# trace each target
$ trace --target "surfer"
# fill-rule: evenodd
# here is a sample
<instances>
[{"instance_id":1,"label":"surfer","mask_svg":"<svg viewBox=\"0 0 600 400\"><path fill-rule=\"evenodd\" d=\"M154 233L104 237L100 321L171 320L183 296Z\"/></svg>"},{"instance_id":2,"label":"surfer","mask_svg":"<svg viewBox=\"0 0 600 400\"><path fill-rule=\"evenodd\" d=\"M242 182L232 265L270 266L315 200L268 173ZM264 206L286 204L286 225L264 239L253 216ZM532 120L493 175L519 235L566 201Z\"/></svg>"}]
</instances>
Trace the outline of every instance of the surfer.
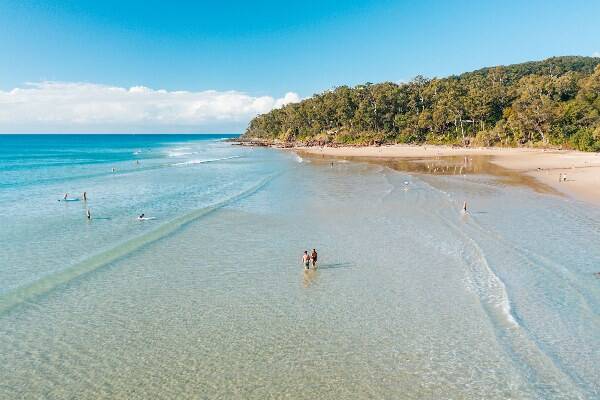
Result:
<instances>
[{"instance_id":1,"label":"surfer","mask_svg":"<svg viewBox=\"0 0 600 400\"><path fill-rule=\"evenodd\" d=\"M316 266L318 255L316 249L313 249L311 255L312 265L316 270Z\"/></svg>"},{"instance_id":2,"label":"surfer","mask_svg":"<svg viewBox=\"0 0 600 400\"><path fill-rule=\"evenodd\" d=\"M306 269L309 269L310 267L310 256L308 255L308 251L304 251L304 253L302 257L302 261Z\"/></svg>"},{"instance_id":3,"label":"surfer","mask_svg":"<svg viewBox=\"0 0 600 400\"><path fill-rule=\"evenodd\" d=\"M86 216L88 220L91 220L91 213L89 209L87 209L86 212Z\"/></svg>"},{"instance_id":4,"label":"surfer","mask_svg":"<svg viewBox=\"0 0 600 400\"><path fill-rule=\"evenodd\" d=\"M63 200L65 200L65 202L68 198L68 193L65 193L64 198L63 196Z\"/></svg>"}]
</instances>

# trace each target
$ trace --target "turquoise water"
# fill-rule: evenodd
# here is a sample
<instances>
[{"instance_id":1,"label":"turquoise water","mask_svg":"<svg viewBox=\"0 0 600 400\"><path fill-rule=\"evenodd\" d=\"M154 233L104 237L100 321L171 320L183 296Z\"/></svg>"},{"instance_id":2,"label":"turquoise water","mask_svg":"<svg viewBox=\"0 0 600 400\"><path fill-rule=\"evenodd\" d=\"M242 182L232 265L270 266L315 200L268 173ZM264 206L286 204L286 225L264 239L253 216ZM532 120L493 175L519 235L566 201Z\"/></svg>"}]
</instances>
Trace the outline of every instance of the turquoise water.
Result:
<instances>
[{"instance_id":1,"label":"turquoise water","mask_svg":"<svg viewBox=\"0 0 600 400\"><path fill-rule=\"evenodd\" d=\"M600 270L600 211L592 206L507 185L489 176L413 176L377 165L304 159L288 152L232 146L216 136L0 136L0 398L338 398L592 399L600 397L600 280L593 275ZM316 246L320 253L320 269L304 273L299 264L301 251ZM59 202L65 193L80 198L85 190L89 201ZM463 216L459 211L463 199L469 199L471 213ZM141 212L156 219L138 222ZM92 220L85 219L86 208L92 212Z\"/></svg>"}]
</instances>

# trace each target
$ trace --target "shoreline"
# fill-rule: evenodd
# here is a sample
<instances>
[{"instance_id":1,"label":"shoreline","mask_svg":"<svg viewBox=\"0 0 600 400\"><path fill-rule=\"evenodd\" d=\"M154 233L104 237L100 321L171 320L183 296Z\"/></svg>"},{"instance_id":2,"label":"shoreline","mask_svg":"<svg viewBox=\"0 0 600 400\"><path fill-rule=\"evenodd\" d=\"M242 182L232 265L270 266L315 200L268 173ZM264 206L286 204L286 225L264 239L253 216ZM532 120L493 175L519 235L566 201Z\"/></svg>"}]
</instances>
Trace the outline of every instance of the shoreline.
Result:
<instances>
[{"instance_id":1,"label":"shoreline","mask_svg":"<svg viewBox=\"0 0 600 400\"><path fill-rule=\"evenodd\" d=\"M521 179L519 183L530 186L535 190L543 192L553 192L571 198L600 206L600 153L592 153L569 150L520 148L471 148L429 145L390 145L384 146L349 147L320 147L292 146L291 150L307 155L348 158L370 161L376 161L403 162L421 163L435 160L440 161L460 157L477 158L507 171L494 170L492 175L507 175L506 171L515 175L530 179ZM397 168L419 173L432 173L428 170L408 168L403 164ZM559 182L560 174L566 174L567 180ZM491 173L485 168L479 168L480 173Z\"/></svg>"}]
</instances>

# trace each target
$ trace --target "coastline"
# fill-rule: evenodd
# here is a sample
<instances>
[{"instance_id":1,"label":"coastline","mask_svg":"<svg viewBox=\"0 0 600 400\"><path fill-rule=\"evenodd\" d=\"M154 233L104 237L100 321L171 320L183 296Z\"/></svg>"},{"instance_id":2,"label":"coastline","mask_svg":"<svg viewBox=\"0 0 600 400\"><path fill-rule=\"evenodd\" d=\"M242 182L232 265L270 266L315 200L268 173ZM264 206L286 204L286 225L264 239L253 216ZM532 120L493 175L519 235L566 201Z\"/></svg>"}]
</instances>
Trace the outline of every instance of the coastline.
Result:
<instances>
[{"instance_id":1,"label":"coastline","mask_svg":"<svg viewBox=\"0 0 600 400\"><path fill-rule=\"evenodd\" d=\"M350 147L317 147L295 146L293 150L307 155L375 160L402 160L423 161L455 157L484 157L492 164L522 176L532 178L539 183L565 196L600 206L600 153L592 153L568 150L520 148L470 148L428 145L390 145L384 146ZM567 178L566 182L559 182L559 174L566 174Z\"/></svg>"}]
</instances>

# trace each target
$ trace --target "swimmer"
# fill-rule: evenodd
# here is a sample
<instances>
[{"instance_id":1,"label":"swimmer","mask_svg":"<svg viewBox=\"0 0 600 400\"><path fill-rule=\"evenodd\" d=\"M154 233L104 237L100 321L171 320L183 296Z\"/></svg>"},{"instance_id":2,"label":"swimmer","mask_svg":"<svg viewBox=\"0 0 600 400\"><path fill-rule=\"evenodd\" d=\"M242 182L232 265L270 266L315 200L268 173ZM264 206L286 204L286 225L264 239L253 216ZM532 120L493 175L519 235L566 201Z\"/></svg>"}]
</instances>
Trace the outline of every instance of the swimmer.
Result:
<instances>
[{"instance_id":1,"label":"swimmer","mask_svg":"<svg viewBox=\"0 0 600 400\"><path fill-rule=\"evenodd\" d=\"M137 218L139 219L143 219L145 216L145 214L143 213Z\"/></svg>"},{"instance_id":2,"label":"swimmer","mask_svg":"<svg viewBox=\"0 0 600 400\"><path fill-rule=\"evenodd\" d=\"M302 257L302 262L307 270L310 268L310 256L308 255L308 251L304 251L304 253Z\"/></svg>"}]
</instances>

